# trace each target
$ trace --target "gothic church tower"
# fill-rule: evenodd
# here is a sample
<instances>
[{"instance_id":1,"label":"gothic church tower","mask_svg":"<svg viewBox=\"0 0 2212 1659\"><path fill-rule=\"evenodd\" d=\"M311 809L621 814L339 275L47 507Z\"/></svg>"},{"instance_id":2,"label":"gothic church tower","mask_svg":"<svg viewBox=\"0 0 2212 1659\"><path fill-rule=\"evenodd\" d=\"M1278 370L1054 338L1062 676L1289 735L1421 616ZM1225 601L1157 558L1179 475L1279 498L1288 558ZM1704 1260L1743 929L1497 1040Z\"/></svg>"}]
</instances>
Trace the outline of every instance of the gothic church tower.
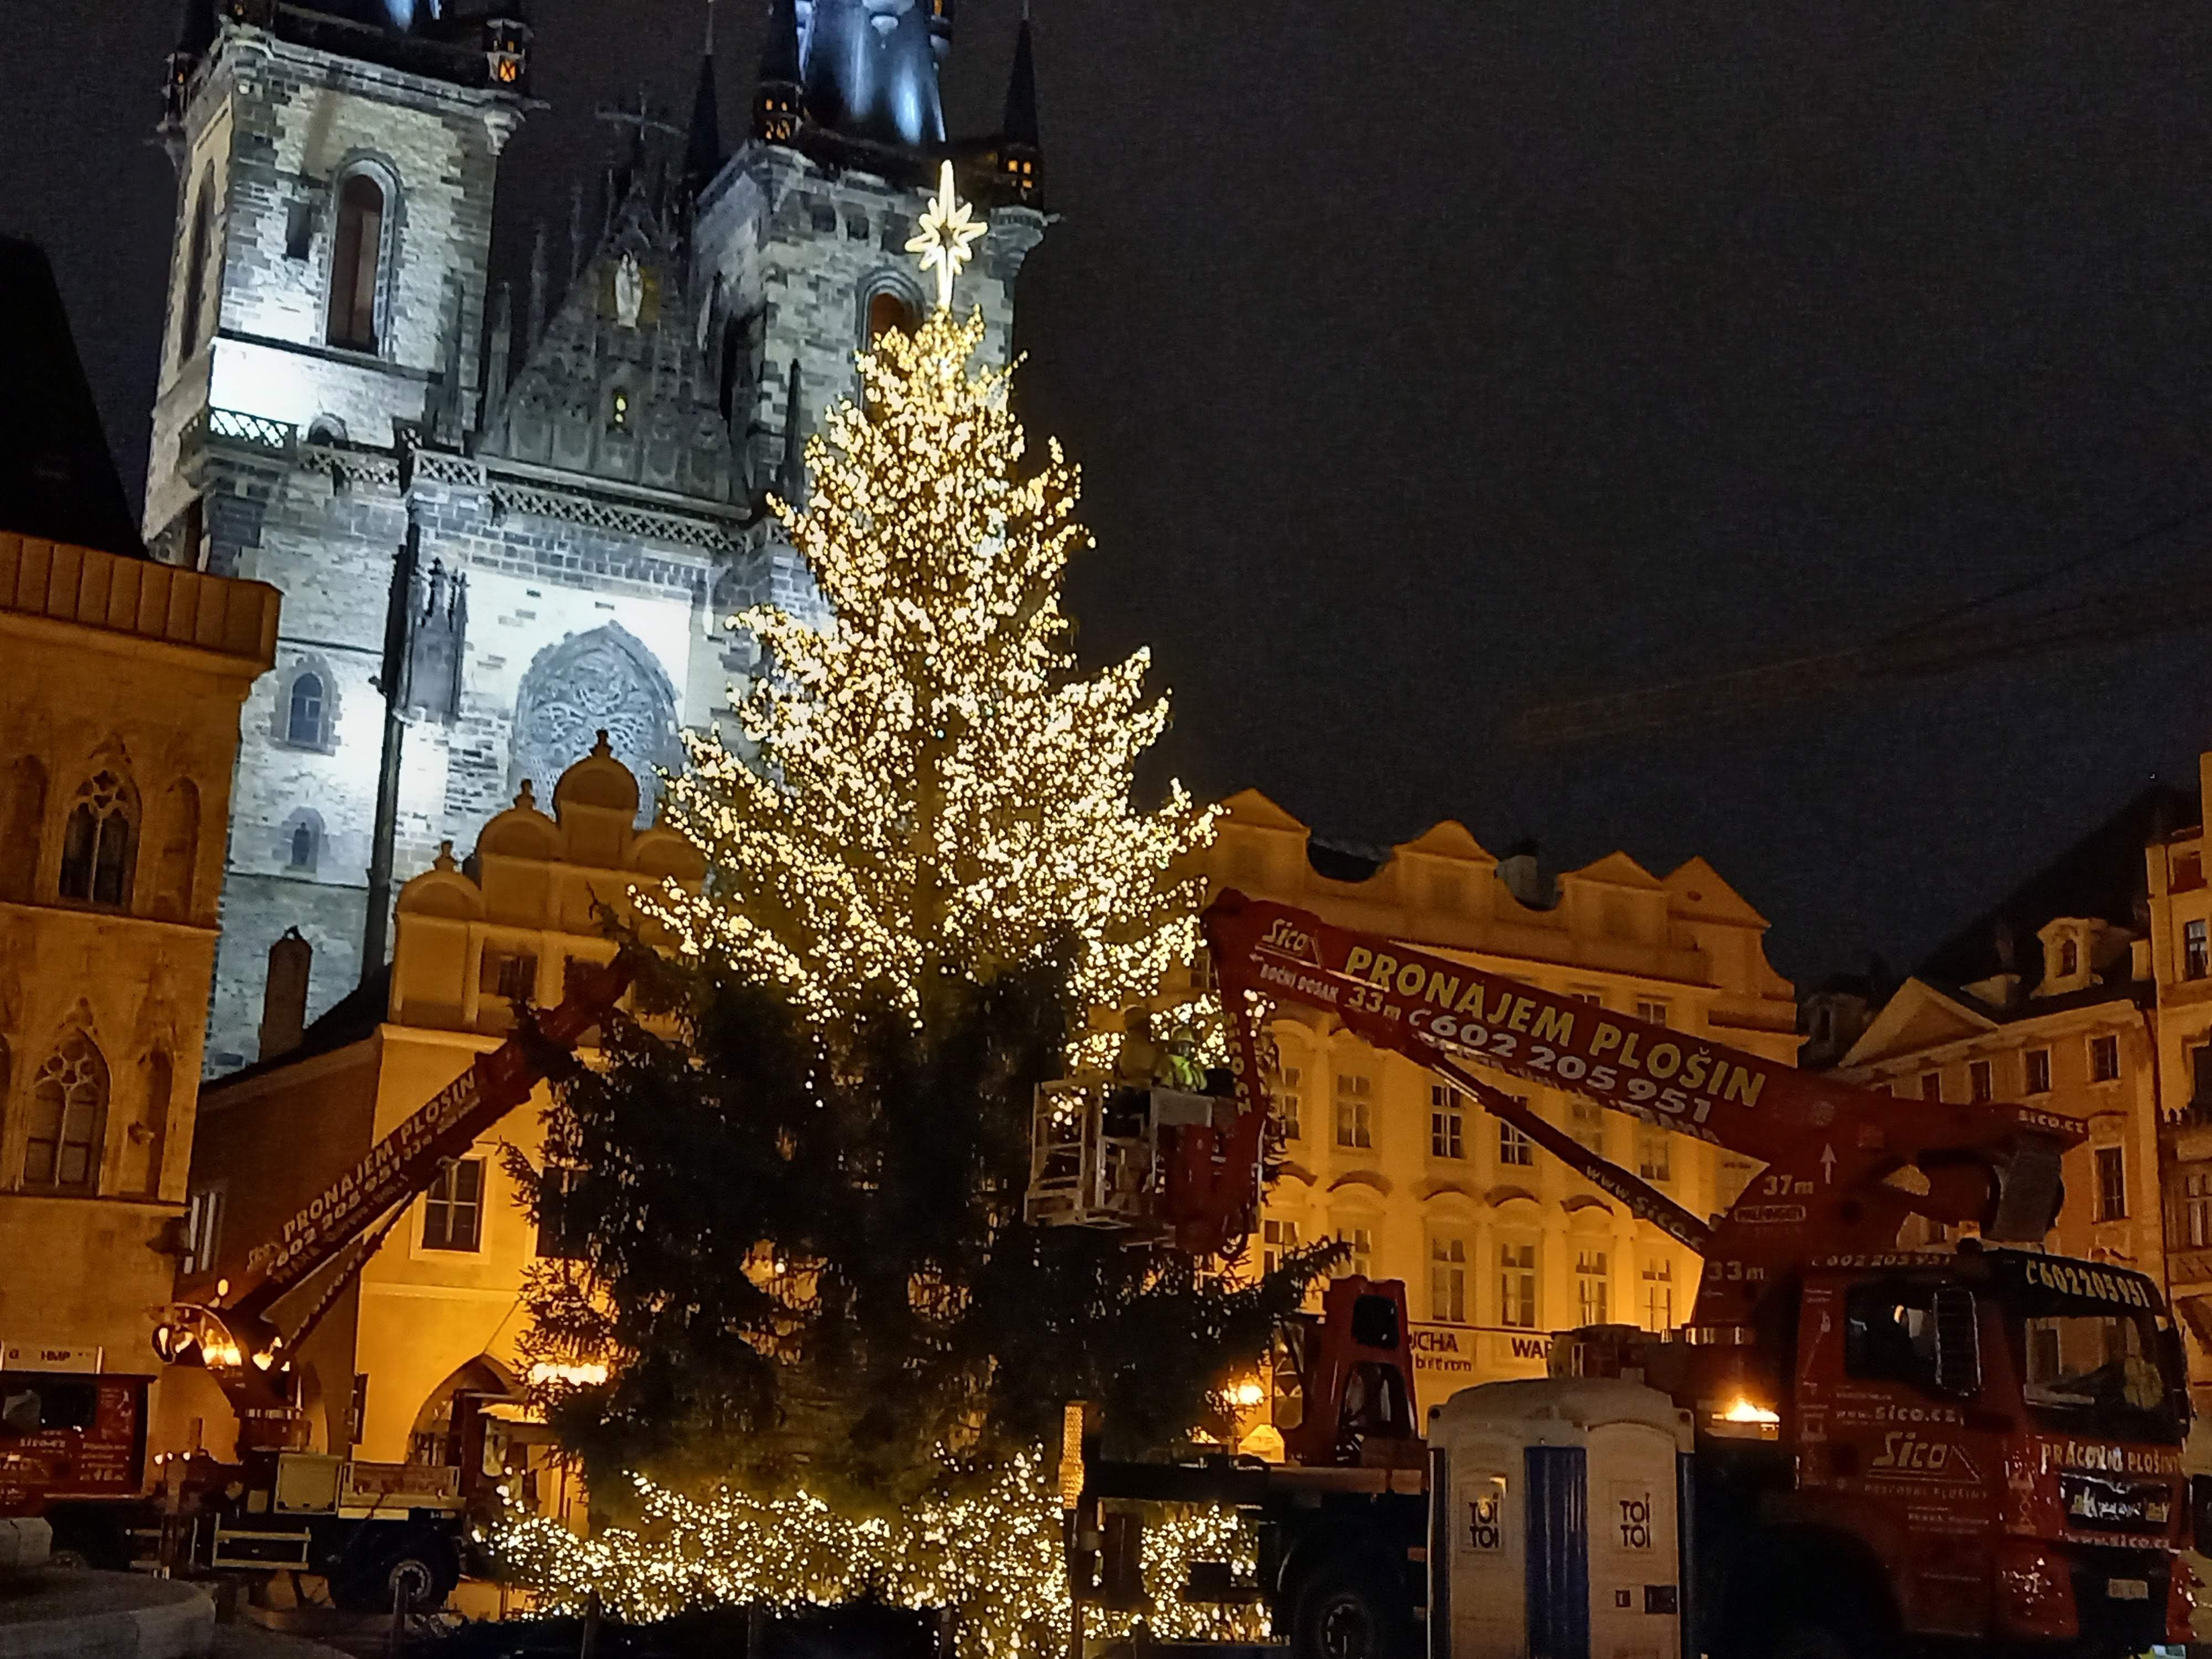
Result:
<instances>
[{"instance_id":1,"label":"gothic church tower","mask_svg":"<svg viewBox=\"0 0 2212 1659\"><path fill-rule=\"evenodd\" d=\"M801 442L824 406L855 388L854 349L919 317L924 294L905 244L948 155L992 226L962 291L990 320L989 350L1010 351L1015 276L1043 232L1027 26L1001 136L947 143L936 72L951 42L951 0L778 0L749 142L725 155L710 40L688 135L637 111L604 191L556 256L540 231L524 295L489 290L491 216L500 153L528 112L531 31L488 0L187 0L164 131L180 170L174 264L144 522L161 558L275 584L285 595L276 664L246 704L233 803L207 1068L216 1074L254 1060L270 947L295 929L314 947L311 1018L356 990L377 1010L390 896L450 839L465 855L494 813L556 779L605 732L653 814L658 770L683 764L682 732L714 725L757 659L726 619L763 599L799 609L820 602L765 507L768 491L803 492ZM476 939L483 1030L503 1030L506 985L561 983L529 941Z\"/></svg>"}]
</instances>

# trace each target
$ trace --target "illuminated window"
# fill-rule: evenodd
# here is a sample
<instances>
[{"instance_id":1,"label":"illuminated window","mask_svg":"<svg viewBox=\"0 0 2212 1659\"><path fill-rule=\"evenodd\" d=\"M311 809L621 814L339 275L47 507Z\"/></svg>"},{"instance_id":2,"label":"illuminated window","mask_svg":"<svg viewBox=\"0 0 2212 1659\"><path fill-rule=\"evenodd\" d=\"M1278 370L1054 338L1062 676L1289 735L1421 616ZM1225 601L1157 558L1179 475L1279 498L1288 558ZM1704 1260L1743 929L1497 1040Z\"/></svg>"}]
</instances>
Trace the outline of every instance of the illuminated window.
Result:
<instances>
[{"instance_id":1,"label":"illuminated window","mask_svg":"<svg viewBox=\"0 0 2212 1659\"><path fill-rule=\"evenodd\" d=\"M1499 1124L1499 1162L1502 1166L1532 1167L1534 1161L1534 1143L1525 1133L1511 1123L1501 1121Z\"/></svg>"},{"instance_id":2,"label":"illuminated window","mask_svg":"<svg viewBox=\"0 0 2212 1659\"><path fill-rule=\"evenodd\" d=\"M1431 1086L1431 1157L1441 1159L1462 1160L1466 1158L1465 1133L1465 1098L1449 1085L1437 1084Z\"/></svg>"},{"instance_id":3,"label":"illuminated window","mask_svg":"<svg viewBox=\"0 0 2212 1659\"><path fill-rule=\"evenodd\" d=\"M1578 1323L1584 1326L1606 1324L1609 1317L1609 1275L1607 1254L1602 1249L1584 1249L1578 1253L1577 1265Z\"/></svg>"},{"instance_id":4,"label":"illuminated window","mask_svg":"<svg viewBox=\"0 0 2212 1659\"><path fill-rule=\"evenodd\" d=\"M2117 1080L2120 1074L2118 1041L2116 1035L2101 1035L2090 1039L2091 1081L2100 1083Z\"/></svg>"},{"instance_id":5,"label":"illuminated window","mask_svg":"<svg viewBox=\"0 0 2212 1659\"><path fill-rule=\"evenodd\" d=\"M1431 1316L1435 1322L1458 1324L1467 1322L1467 1243L1462 1237L1439 1234L1431 1238Z\"/></svg>"},{"instance_id":6,"label":"illuminated window","mask_svg":"<svg viewBox=\"0 0 2212 1659\"><path fill-rule=\"evenodd\" d=\"M99 1181L109 1087L107 1065L89 1036L80 1030L68 1036L33 1079L22 1180L27 1187L66 1191L93 1192Z\"/></svg>"},{"instance_id":7,"label":"illuminated window","mask_svg":"<svg viewBox=\"0 0 2212 1659\"><path fill-rule=\"evenodd\" d=\"M383 249L386 204L383 187L368 173L349 174L340 185L327 317L327 340L333 347L372 353L377 351L376 299Z\"/></svg>"},{"instance_id":8,"label":"illuminated window","mask_svg":"<svg viewBox=\"0 0 2212 1659\"><path fill-rule=\"evenodd\" d=\"M423 1249L474 1253L480 1250L484 1163L481 1158L445 1162L433 1187L424 1198Z\"/></svg>"},{"instance_id":9,"label":"illuminated window","mask_svg":"<svg viewBox=\"0 0 2212 1659\"><path fill-rule=\"evenodd\" d=\"M1973 1060L1967 1065L1971 1100L1976 1103L1987 1103L1994 1098L1992 1064L1987 1060Z\"/></svg>"},{"instance_id":10,"label":"illuminated window","mask_svg":"<svg viewBox=\"0 0 2212 1659\"><path fill-rule=\"evenodd\" d=\"M1642 1269L1645 1328L1655 1332L1668 1331L1674 1328L1673 1279L1671 1261L1664 1259L1647 1260Z\"/></svg>"},{"instance_id":11,"label":"illuminated window","mask_svg":"<svg viewBox=\"0 0 2212 1659\"><path fill-rule=\"evenodd\" d=\"M1302 1072L1297 1066L1280 1066L1278 1085L1271 1095L1271 1103L1278 1131L1285 1140L1302 1140Z\"/></svg>"},{"instance_id":12,"label":"illuminated window","mask_svg":"<svg viewBox=\"0 0 2212 1659\"><path fill-rule=\"evenodd\" d=\"M134 799L126 783L104 770L82 787L66 823L59 890L62 897L116 908L127 908L131 899L136 848Z\"/></svg>"},{"instance_id":13,"label":"illuminated window","mask_svg":"<svg viewBox=\"0 0 2212 1659\"><path fill-rule=\"evenodd\" d=\"M2212 970L2212 940L2208 940L2208 921L2200 919L2186 922L2184 930L2184 977L2192 980L2205 978Z\"/></svg>"},{"instance_id":14,"label":"illuminated window","mask_svg":"<svg viewBox=\"0 0 2212 1659\"><path fill-rule=\"evenodd\" d=\"M2124 1149L2118 1146L2106 1146L2094 1149L2096 1189L2096 1219L2100 1222L2124 1219L2128 1212Z\"/></svg>"},{"instance_id":15,"label":"illuminated window","mask_svg":"<svg viewBox=\"0 0 2212 1659\"><path fill-rule=\"evenodd\" d=\"M2024 1054L2025 1092L2030 1095L2037 1095L2049 1092L2051 1087L2051 1056L2048 1048L2027 1050Z\"/></svg>"},{"instance_id":16,"label":"illuminated window","mask_svg":"<svg viewBox=\"0 0 2212 1659\"><path fill-rule=\"evenodd\" d=\"M1537 1322L1537 1245L1533 1242L1500 1243L1498 1252L1500 1285L1500 1324L1511 1328L1534 1329Z\"/></svg>"},{"instance_id":17,"label":"illuminated window","mask_svg":"<svg viewBox=\"0 0 2212 1659\"><path fill-rule=\"evenodd\" d=\"M629 429L630 414L630 399L626 391L617 390L611 394L608 423L610 431L627 433Z\"/></svg>"},{"instance_id":18,"label":"illuminated window","mask_svg":"<svg viewBox=\"0 0 2212 1659\"><path fill-rule=\"evenodd\" d=\"M1335 1114L1335 1144L1341 1148L1360 1150L1372 1147L1372 1122L1371 1079L1359 1074L1338 1074L1336 1080Z\"/></svg>"}]
</instances>

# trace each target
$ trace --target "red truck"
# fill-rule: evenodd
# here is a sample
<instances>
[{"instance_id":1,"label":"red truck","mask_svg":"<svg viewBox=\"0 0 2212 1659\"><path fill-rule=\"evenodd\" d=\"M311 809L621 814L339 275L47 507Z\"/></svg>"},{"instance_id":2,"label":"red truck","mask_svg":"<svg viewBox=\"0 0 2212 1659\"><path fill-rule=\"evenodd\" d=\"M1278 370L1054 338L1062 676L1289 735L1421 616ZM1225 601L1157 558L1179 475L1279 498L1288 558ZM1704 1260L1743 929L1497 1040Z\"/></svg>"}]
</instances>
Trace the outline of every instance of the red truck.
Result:
<instances>
[{"instance_id":1,"label":"red truck","mask_svg":"<svg viewBox=\"0 0 2212 1659\"><path fill-rule=\"evenodd\" d=\"M1945 1644L2107 1659L2188 1640L2191 1585L2179 1553L2192 1535L2192 1504L2180 1457L2191 1417L2183 1346L2155 1284L2136 1272L2041 1250L2061 1204L2060 1155L2087 1139L2081 1123L2015 1104L1895 1100L1580 1002L1437 952L1333 927L1314 915L1226 892L1208 909L1205 930L1230 1019L1233 1097L1204 1110L1178 1095L1151 1112L1073 1109L1079 1091L1040 1103L1032 1196L1037 1218L1123 1226L1194 1255L1235 1251L1255 1226L1268 1128L1260 1014L1271 1005L1325 1011L1369 1042L1425 1065L1705 1259L1690 1324L1668 1334L1611 1326L1562 1334L1550 1361L1558 1378L1626 1377L1660 1390L1695 1419L1683 1494L1681 1596L1664 1650L1731 1659L1863 1659ZM1211 1484L1261 1522L1261 1596L1303 1659L1381 1659L1410 1647L1425 1610L1432 1504L1395 1501L1419 1437L1401 1290L1357 1281L1332 1288L1322 1349L1351 1358L1307 1370L1306 1424L1285 1442L1300 1468L1189 1471L1159 1463L1097 1467L1094 1498L1197 1501ZM1576 1142L1484 1078L1490 1072L1553 1085L1760 1160L1765 1167L1715 1226ZM1954 1249L1900 1249L1899 1230L1915 1216L1970 1235ZM1303 1490L1325 1472L1357 1479L1328 1499ZM1429 1633L1431 1659L1453 1659L1442 1625Z\"/></svg>"}]
</instances>

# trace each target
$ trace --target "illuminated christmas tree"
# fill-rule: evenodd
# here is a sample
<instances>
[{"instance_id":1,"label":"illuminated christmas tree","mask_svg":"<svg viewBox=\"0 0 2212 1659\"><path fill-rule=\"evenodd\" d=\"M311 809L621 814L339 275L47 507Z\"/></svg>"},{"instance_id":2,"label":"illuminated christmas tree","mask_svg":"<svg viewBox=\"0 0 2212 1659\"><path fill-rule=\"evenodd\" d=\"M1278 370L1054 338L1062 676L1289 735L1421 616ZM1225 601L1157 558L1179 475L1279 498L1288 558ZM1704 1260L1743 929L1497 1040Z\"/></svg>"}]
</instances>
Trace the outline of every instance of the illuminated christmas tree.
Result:
<instances>
[{"instance_id":1,"label":"illuminated christmas tree","mask_svg":"<svg viewBox=\"0 0 2212 1659\"><path fill-rule=\"evenodd\" d=\"M916 1017L937 989L1018 968L1063 938L1073 945L1070 993L1081 1007L1112 1007L1152 996L1195 950L1198 887L1185 857L1210 840L1212 818L1176 786L1156 811L1132 805L1133 769L1165 727L1167 703L1146 693L1148 652L1088 677L1077 672L1058 595L1069 556L1091 544L1075 515L1079 478L1054 441L1042 465L1025 472L1026 440L1007 403L1011 369L974 364L985 325L940 306L911 337L893 330L861 356L862 402L842 404L809 447L811 502L776 507L830 613L819 619L763 607L738 619L760 641L767 670L734 704L755 757L703 739L669 793L670 820L708 853L716 877L702 897L671 891L656 906L692 951L780 986L814 1017L834 1022L877 996ZM968 232L964 204L948 215L945 246L965 257Z\"/></svg>"},{"instance_id":2,"label":"illuminated christmas tree","mask_svg":"<svg viewBox=\"0 0 2212 1659\"><path fill-rule=\"evenodd\" d=\"M564 1179L537 1188L537 1208L575 1249L532 1279L537 1352L553 1370L606 1364L609 1378L546 1401L564 1443L585 1456L595 1493L619 1493L639 1471L690 1492L730 1486L765 1502L805 1489L851 1517L912 1507L1048 1449L1068 1400L1099 1402L1109 1438L1128 1449L1233 1431L1228 1384L1259 1364L1277 1323L1333 1257L1328 1246L1296 1255L1240 1288L1182 1257L1130 1250L1115 1236L1023 1224L1035 1088L1063 1074L1094 1010L1158 1000L1194 951L1200 886L1187 857L1211 836L1212 817L1176 788L1152 811L1132 804L1133 767L1164 730L1166 705L1145 693L1146 654L1087 677L1073 663L1058 592L1069 556L1090 544L1075 517L1077 476L1055 447L1033 472L1007 402L1009 370L975 366L983 328L943 305L911 337L890 332L860 358L862 392L811 447L811 500L781 517L814 577L827 614L747 613L765 667L734 705L750 743L742 756L709 739L665 796L671 820L708 855L705 893L666 890L652 905L684 948L641 989L659 1019L608 1021L598 1066L562 1080L544 1145ZM952 197L950 172L918 240L938 270L941 301L977 229Z\"/></svg>"}]
</instances>

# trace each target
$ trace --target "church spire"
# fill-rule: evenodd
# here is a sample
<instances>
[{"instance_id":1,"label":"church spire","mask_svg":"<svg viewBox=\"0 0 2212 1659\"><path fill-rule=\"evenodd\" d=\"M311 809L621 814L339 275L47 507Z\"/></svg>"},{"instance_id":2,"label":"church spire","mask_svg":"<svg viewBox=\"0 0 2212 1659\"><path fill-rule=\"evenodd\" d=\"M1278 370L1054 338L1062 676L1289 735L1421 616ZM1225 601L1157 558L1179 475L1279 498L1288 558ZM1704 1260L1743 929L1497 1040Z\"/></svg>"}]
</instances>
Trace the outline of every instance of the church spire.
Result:
<instances>
[{"instance_id":1,"label":"church spire","mask_svg":"<svg viewBox=\"0 0 2212 1659\"><path fill-rule=\"evenodd\" d=\"M1031 200L1042 186L1042 155L1037 107L1032 21L1028 3L1024 1L1002 121L1000 155L1000 173L1024 202Z\"/></svg>"},{"instance_id":2,"label":"church spire","mask_svg":"<svg viewBox=\"0 0 2212 1659\"><path fill-rule=\"evenodd\" d=\"M720 118L720 106L714 55L715 0L708 0L707 30L689 137L684 180L687 194L694 204L720 171L724 158Z\"/></svg>"},{"instance_id":3,"label":"church spire","mask_svg":"<svg viewBox=\"0 0 2212 1659\"><path fill-rule=\"evenodd\" d=\"M771 0L770 18L763 48L756 94L754 126L756 136L768 143L789 143L796 136L804 91L796 0Z\"/></svg>"}]
</instances>

